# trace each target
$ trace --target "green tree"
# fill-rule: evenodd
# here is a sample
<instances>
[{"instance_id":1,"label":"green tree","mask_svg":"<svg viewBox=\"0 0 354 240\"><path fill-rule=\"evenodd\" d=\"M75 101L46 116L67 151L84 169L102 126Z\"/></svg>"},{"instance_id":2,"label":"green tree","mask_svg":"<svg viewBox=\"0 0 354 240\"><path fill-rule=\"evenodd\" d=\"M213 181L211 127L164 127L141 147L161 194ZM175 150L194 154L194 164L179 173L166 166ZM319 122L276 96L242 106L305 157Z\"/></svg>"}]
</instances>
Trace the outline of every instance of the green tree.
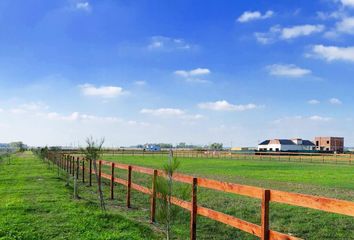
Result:
<instances>
[{"instance_id":1,"label":"green tree","mask_svg":"<svg viewBox=\"0 0 354 240\"><path fill-rule=\"evenodd\" d=\"M100 180L99 180L97 164L97 160L98 160L102 153L102 148L105 141L103 137L101 140L94 140L91 135L91 137L86 138L86 143L87 145L85 149L83 149L84 154L87 160L92 161L95 173L97 183L98 197L99 195L100 205L102 210L105 211L105 204L103 195L102 184Z\"/></svg>"},{"instance_id":2,"label":"green tree","mask_svg":"<svg viewBox=\"0 0 354 240\"><path fill-rule=\"evenodd\" d=\"M223 148L223 144L221 143L213 143L208 147L212 150L222 150Z\"/></svg>"},{"instance_id":3,"label":"green tree","mask_svg":"<svg viewBox=\"0 0 354 240\"><path fill-rule=\"evenodd\" d=\"M172 207L171 199L173 192L173 176L174 172L179 168L180 163L177 159L173 157L173 153L171 149L169 154L168 161L163 167L165 176L158 176L156 183L156 191L159 197L158 200L158 207L157 209L158 217L162 223L165 227L166 235L167 240L171 239L171 232L172 222L176 215L176 208Z\"/></svg>"}]
</instances>

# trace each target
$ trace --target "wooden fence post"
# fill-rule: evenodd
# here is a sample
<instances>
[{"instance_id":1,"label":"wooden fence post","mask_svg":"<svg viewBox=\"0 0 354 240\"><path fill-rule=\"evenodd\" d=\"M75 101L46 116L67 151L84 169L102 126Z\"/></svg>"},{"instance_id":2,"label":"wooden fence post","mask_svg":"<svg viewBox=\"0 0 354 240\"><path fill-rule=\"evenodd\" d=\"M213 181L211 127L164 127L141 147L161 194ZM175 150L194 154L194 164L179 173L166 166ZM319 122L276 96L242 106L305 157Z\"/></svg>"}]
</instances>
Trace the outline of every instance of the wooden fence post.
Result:
<instances>
[{"instance_id":1,"label":"wooden fence post","mask_svg":"<svg viewBox=\"0 0 354 240\"><path fill-rule=\"evenodd\" d=\"M85 160L83 157L82 162L82 181L84 184L85 180Z\"/></svg>"},{"instance_id":2,"label":"wooden fence post","mask_svg":"<svg viewBox=\"0 0 354 240\"><path fill-rule=\"evenodd\" d=\"M113 162L111 165L111 176L110 191L110 197L112 201L114 198L114 177L115 179L114 174L115 165Z\"/></svg>"},{"instance_id":3,"label":"wooden fence post","mask_svg":"<svg viewBox=\"0 0 354 240\"><path fill-rule=\"evenodd\" d=\"M78 156L77 158L76 163L76 178L78 181L79 177L79 168L80 164L79 166L80 161Z\"/></svg>"},{"instance_id":4,"label":"wooden fence post","mask_svg":"<svg viewBox=\"0 0 354 240\"><path fill-rule=\"evenodd\" d=\"M155 222L156 204L156 186L157 174L157 170L154 170L152 180L152 189L150 203L151 204L150 208L151 214L150 223L154 223Z\"/></svg>"},{"instance_id":5,"label":"wooden fence post","mask_svg":"<svg viewBox=\"0 0 354 240\"><path fill-rule=\"evenodd\" d=\"M196 240L196 230L197 212L197 178L193 178L192 185L192 192L191 207L190 226L190 239L192 240Z\"/></svg>"},{"instance_id":6,"label":"wooden fence post","mask_svg":"<svg viewBox=\"0 0 354 240\"><path fill-rule=\"evenodd\" d=\"M92 186L92 161L90 158L89 163L89 186Z\"/></svg>"},{"instance_id":7,"label":"wooden fence post","mask_svg":"<svg viewBox=\"0 0 354 240\"><path fill-rule=\"evenodd\" d=\"M269 240L269 206L270 194L270 190L266 190L264 189L262 193L261 212L261 240Z\"/></svg>"},{"instance_id":8,"label":"wooden fence post","mask_svg":"<svg viewBox=\"0 0 354 240\"><path fill-rule=\"evenodd\" d=\"M75 174L75 158L76 157L72 156L72 175L74 178Z\"/></svg>"},{"instance_id":9,"label":"wooden fence post","mask_svg":"<svg viewBox=\"0 0 354 240\"><path fill-rule=\"evenodd\" d=\"M102 162L100 159L99 163L98 176L98 185L101 186L101 181L102 167Z\"/></svg>"},{"instance_id":10,"label":"wooden fence post","mask_svg":"<svg viewBox=\"0 0 354 240\"><path fill-rule=\"evenodd\" d=\"M127 208L130 208L131 206L130 202L131 198L131 178L132 170L132 166L128 166L128 172L127 181L128 179L127 186L127 198L126 200Z\"/></svg>"}]
</instances>

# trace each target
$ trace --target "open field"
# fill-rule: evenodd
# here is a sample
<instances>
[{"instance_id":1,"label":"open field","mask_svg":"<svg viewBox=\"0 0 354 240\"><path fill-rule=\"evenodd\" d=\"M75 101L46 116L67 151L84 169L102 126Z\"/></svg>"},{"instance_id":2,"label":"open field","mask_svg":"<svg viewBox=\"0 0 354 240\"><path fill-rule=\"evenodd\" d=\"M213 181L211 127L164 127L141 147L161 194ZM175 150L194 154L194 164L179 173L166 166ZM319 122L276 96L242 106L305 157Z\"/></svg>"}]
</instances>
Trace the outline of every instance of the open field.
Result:
<instances>
[{"instance_id":1,"label":"open field","mask_svg":"<svg viewBox=\"0 0 354 240\"><path fill-rule=\"evenodd\" d=\"M181 167L179 171L193 175L237 183L258 186L266 188L324 196L354 201L353 166L345 166L332 164L318 165L320 164L264 161L254 161L196 158L179 158L181 162ZM288 233L306 239L354 239L354 218L302 208L271 203L271 228L280 232ZM232 215L253 223L260 224L259 208L260 201L245 197L217 192L205 189L198 189L198 204ZM257 239L252 236L202 217L198 217L198 239ZM129 164L152 167L161 169L166 157L161 155L147 156L114 156L104 155L103 159ZM183 223L188 221L188 217L181 217L176 226L176 231L181 239L188 236L187 226ZM151 180L140 174L133 174L133 181L148 187ZM138 196L133 202L141 208L148 208L147 201L142 201ZM117 175L123 178L127 175L122 171ZM213 228L213 236L207 235ZM132 195L142 196L139 192Z\"/></svg>"},{"instance_id":2,"label":"open field","mask_svg":"<svg viewBox=\"0 0 354 240\"><path fill-rule=\"evenodd\" d=\"M109 200L109 181L104 180L104 193L109 214L104 215L99 210L94 177L92 187L87 186L88 175L84 184L80 180L79 189L80 200L72 200L72 178L69 187L65 187L65 171L58 172L57 167L48 165L30 155L13 158L10 165L2 164L0 168L1 176L6 176L5 181L0 181L0 194L7 197L0 199L0 209L4 216L0 218L0 239L163 239L160 224L149 225L149 196L133 190L131 201L132 209L126 209L126 187L119 184L115 186L115 200ZM323 165L302 163L293 163L266 161L253 161L214 159L181 158L181 167L179 171L190 174L232 182L283 190L333 197L353 201L354 189L352 178L353 166L332 165L328 164ZM354 239L354 221L353 217L275 203L270 203L270 229L306 239ZM198 204L245 220L256 224L260 224L260 203L257 199L200 188L198 192ZM198 215L197 239L258 239L249 234ZM106 156L102 158L117 162L157 168L161 169L166 160L165 156L146 157L136 156ZM175 239L189 239L189 212L180 209L173 230ZM151 188L151 176L134 172L133 182ZM175 184L175 195L190 202L190 196L183 193L190 192L190 187L184 184ZM126 171L116 169L115 176L126 179ZM104 172L109 173L109 167L103 167ZM62 227L59 232L57 226Z\"/></svg>"},{"instance_id":3,"label":"open field","mask_svg":"<svg viewBox=\"0 0 354 240\"><path fill-rule=\"evenodd\" d=\"M74 239L162 239L158 235L154 233L148 225L127 219L118 213L117 209L111 209L107 214L103 214L97 206L95 196L91 189L81 186L82 193L86 191L91 198L84 198L77 200L72 200L72 187L65 187L65 181L57 176L57 171L50 170L46 164L36 158L31 154L12 156L11 164L7 164L7 161L0 164L0 240L6 240L19 239L23 240Z\"/></svg>"}]
</instances>

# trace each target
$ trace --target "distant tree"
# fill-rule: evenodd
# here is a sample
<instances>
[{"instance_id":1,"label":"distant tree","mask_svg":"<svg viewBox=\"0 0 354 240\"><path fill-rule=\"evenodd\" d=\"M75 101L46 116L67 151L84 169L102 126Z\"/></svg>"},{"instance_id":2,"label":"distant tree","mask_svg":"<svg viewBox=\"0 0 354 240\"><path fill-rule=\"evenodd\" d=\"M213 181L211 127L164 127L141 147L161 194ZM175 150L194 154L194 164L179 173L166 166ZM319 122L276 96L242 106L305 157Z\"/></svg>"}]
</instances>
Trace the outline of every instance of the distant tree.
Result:
<instances>
[{"instance_id":1,"label":"distant tree","mask_svg":"<svg viewBox=\"0 0 354 240\"><path fill-rule=\"evenodd\" d=\"M158 145L162 148L166 148L164 149L168 148L169 149L173 147L173 145L169 143L160 143L155 145Z\"/></svg>"},{"instance_id":2,"label":"distant tree","mask_svg":"<svg viewBox=\"0 0 354 240\"><path fill-rule=\"evenodd\" d=\"M180 148L187 148L187 144L184 142L182 142L176 145L178 146L175 147Z\"/></svg>"},{"instance_id":3,"label":"distant tree","mask_svg":"<svg viewBox=\"0 0 354 240\"><path fill-rule=\"evenodd\" d=\"M100 180L99 180L97 164L97 160L98 160L102 153L102 147L104 143L104 138L98 141L99 140L94 140L91 136L86 139L87 146L86 147L83 151L87 160L92 161L95 173L97 184L98 192L100 203L101 208L104 212L105 210L105 204L103 195L102 184Z\"/></svg>"},{"instance_id":4,"label":"distant tree","mask_svg":"<svg viewBox=\"0 0 354 240\"><path fill-rule=\"evenodd\" d=\"M223 148L223 144L221 143L213 143L208 147L212 150L222 150Z\"/></svg>"}]
</instances>

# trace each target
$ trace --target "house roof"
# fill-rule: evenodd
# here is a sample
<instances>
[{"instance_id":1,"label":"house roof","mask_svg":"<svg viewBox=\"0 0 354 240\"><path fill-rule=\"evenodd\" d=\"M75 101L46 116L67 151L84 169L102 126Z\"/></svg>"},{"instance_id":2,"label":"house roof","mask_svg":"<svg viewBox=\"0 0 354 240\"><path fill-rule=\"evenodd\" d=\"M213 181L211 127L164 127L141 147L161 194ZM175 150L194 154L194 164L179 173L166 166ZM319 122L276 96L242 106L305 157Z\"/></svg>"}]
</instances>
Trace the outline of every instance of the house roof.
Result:
<instances>
[{"instance_id":1,"label":"house roof","mask_svg":"<svg viewBox=\"0 0 354 240\"><path fill-rule=\"evenodd\" d=\"M292 141L294 140L286 139L275 139L271 140L266 140L260 143L259 145L266 145L273 144L290 145L295 145L297 144ZM302 144L298 144L300 145L309 146L313 146L316 145L312 142L308 140L302 140Z\"/></svg>"},{"instance_id":2,"label":"house roof","mask_svg":"<svg viewBox=\"0 0 354 240\"><path fill-rule=\"evenodd\" d=\"M259 144L260 145L268 145L270 141L271 140L266 140L264 141Z\"/></svg>"},{"instance_id":3,"label":"house roof","mask_svg":"<svg viewBox=\"0 0 354 240\"><path fill-rule=\"evenodd\" d=\"M303 140L302 143L302 145L310 146L314 146L316 145L312 142L308 140Z\"/></svg>"},{"instance_id":4,"label":"house roof","mask_svg":"<svg viewBox=\"0 0 354 240\"><path fill-rule=\"evenodd\" d=\"M285 145L295 145L295 144L292 140L286 139L280 139L279 142L280 144Z\"/></svg>"}]
</instances>

